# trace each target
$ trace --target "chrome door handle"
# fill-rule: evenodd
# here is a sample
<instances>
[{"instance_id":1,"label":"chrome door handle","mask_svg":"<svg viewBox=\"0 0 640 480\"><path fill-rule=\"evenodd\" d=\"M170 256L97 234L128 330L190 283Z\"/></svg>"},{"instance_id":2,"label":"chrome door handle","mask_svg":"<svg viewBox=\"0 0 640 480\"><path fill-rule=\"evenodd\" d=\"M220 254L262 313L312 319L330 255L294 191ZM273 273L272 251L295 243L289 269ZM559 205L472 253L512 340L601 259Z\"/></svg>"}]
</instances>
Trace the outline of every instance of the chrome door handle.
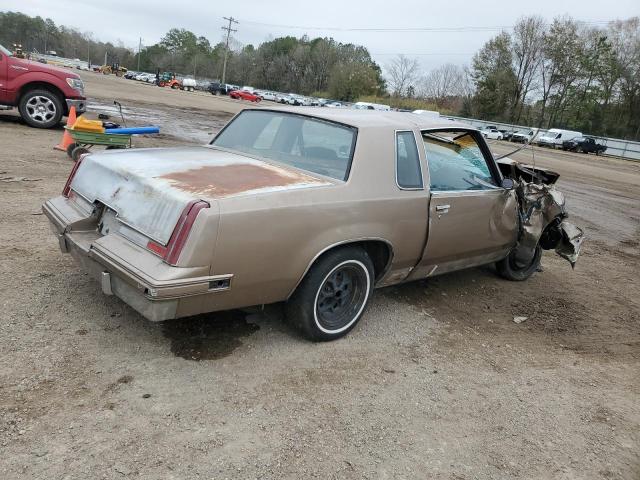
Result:
<instances>
[{"instance_id":1,"label":"chrome door handle","mask_svg":"<svg viewBox=\"0 0 640 480\"><path fill-rule=\"evenodd\" d=\"M446 213L449 211L450 207L451 206L447 204L445 205L437 205L436 208L436 212L441 213Z\"/></svg>"}]
</instances>

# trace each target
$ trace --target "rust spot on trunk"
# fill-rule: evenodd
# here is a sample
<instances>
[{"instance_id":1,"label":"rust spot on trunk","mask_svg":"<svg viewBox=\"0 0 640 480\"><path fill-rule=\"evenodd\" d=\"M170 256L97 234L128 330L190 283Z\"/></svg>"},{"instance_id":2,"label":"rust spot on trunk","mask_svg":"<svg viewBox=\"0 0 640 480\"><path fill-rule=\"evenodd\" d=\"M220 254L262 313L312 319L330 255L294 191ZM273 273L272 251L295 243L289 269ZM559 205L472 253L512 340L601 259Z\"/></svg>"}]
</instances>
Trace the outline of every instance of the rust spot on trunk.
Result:
<instances>
[{"instance_id":1,"label":"rust spot on trunk","mask_svg":"<svg viewBox=\"0 0 640 480\"><path fill-rule=\"evenodd\" d=\"M159 177L168 180L175 186L185 191L213 197L222 197L253 190L265 188L284 187L288 185L314 183L320 184L324 183L315 178L269 165L239 164L217 166L207 166L180 172L175 172Z\"/></svg>"}]
</instances>

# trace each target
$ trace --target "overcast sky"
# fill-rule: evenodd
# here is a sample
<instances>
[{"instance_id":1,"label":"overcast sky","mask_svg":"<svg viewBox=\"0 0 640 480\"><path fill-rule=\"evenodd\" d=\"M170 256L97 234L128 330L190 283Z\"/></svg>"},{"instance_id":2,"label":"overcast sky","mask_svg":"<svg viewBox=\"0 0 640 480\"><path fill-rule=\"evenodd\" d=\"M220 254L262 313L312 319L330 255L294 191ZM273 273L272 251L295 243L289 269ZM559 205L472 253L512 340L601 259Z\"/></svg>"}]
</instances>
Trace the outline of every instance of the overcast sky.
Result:
<instances>
[{"instance_id":1,"label":"overcast sky","mask_svg":"<svg viewBox=\"0 0 640 480\"><path fill-rule=\"evenodd\" d=\"M330 36L340 42L361 44L367 47L377 62L384 66L398 53L417 58L425 70L449 62L460 64L469 63L473 54L502 27L510 27L523 15L539 14L550 21L557 15L569 14L578 21L603 22L640 15L640 0L573 0L499 1L495 0L444 2L409 0L399 2L372 0L324 0L320 2L299 0L244 0L238 1L190 0L177 2L173 0L83 0L2 0L0 9L18 11L34 16L48 17L61 24L92 32L95 39L114 42L120 39L126 46L137 48L139 36L145 45L155 44L171 27L184 28L206 37L214 44L222 39L223 16L236 18L241 22L234 27L239 31L233 35L240 44L257 44L274 37L289 35ZM440 29L435 31L374 31L370 29L397 29Z\"/></svg>"}]
</instances>

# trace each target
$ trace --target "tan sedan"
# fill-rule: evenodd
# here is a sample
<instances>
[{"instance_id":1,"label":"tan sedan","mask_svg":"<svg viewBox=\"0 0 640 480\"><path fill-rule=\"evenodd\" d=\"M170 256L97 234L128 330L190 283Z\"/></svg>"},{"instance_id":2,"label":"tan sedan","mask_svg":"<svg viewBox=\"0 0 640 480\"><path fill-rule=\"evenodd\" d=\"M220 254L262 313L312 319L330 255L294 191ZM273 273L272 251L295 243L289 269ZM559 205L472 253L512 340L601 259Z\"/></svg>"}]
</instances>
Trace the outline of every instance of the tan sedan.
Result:
<instances>
[{"instance_id":1,"label":"tan sedan","mask_svg":"<svg viewBox=\"0 0 640 480\"><path fill-rule=\"evenodd\" d=\"M496 262L498 273L511 280L525 280L539 268L541 249L554 249L575 264L583 232L565 221L564 197L552 187L558 175L494 159L480 132L464 124L406 113L310 108L244 109L208 145L197 147L111 151L83 156L74 167L61 195L46 202L42 208L54 226L62 251L70 253L101 282L103 293L116 295L150 320L166 320L209 312L286 301L287 318L312 340L331 340L346 334L360 320L374 288L424 278L464 268Z\"/></svg>"}]
</instances>

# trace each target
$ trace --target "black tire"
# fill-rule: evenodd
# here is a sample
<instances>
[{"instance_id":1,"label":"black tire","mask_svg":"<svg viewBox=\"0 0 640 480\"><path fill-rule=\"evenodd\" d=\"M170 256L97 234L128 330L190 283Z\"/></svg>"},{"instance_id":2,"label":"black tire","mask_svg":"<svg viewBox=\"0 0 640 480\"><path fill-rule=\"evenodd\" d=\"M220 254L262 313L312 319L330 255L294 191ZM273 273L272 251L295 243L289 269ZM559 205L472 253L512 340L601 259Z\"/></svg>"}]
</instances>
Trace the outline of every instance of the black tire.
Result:
<instances>
[{"instance_id":1,"label":"black tire","mask_svg":"<svg viewBox=\"0 0 640 480\"><path fill-rule=\"evenodd\" d=\"M77 147L80 146L76 143L71 143L67 148L66 150L67 154L70 158L73 158L72 155L73 150Z\"/></svg>"},{"instance_id":2,"label":"black tire","mask_svg":"<svg viewBox=\"0 0 640 480\"><path fill-rule=\"evenodd\" d=\"M532 260L530 264L526 266L519 266L515 261L515 257L512 251L506 258L496 262L496 268L500 276L511 281L522 281L526 280L539 270L541 261L542 249L538 244Z\"/></svg>"},{"instance_id":3,"label":"black tire","mask_svg":"<svg viewBox=\"0 0 640 480\"><path fill-rule=\"evenodd\" d=\"M20 99L18 107L21 116L26 123L32 127L37 128L51 128L57 126L62 118L63 114L63 106L62 101L58 95L49 90L43 89L33 89L24 93Z\"/></svg>"},{"instance_id":4,"label":"black tire","mask_svg":"<svg viewBox=\"0 0 640 480\"><path fill-rule=\"evenodd\" d=\"M89 153L89 149L85 147L81 146L77 146L77 147L73 149L71 157L76 162L79 160L80 156L86 153Z\"/></svg>"},{"instance_id":5,"label":"black tire","mask_svg":"<svg viewBox=\"0 0 640 480\"><path fill-rule=\"evenodd\" d=\"M373 263L365 251L357 247L344 247L326 253L313 265L285 306L286 319L293 325L308 339L314 341L331 341L342 337L352 330L363 315L372 293L374 284L374 272Z\"/></svg>"}]
</instances>

